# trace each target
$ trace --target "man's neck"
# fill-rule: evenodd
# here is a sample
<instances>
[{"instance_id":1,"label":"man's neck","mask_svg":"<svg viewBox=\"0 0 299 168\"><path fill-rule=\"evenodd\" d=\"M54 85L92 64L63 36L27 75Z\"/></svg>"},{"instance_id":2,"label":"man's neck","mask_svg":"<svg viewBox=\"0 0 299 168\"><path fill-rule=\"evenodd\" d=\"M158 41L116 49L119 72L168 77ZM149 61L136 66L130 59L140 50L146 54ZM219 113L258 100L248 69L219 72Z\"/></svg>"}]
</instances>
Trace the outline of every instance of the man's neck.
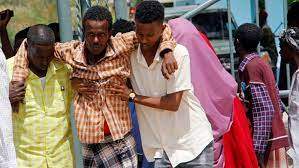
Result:
<instances>
[{"instance_id":1,"label":"man's neck","mask_svg":"<svg viewBox=\"0 0 299 168\"><path fill-rule=\"evenodd\" d=\"M94 55L89 52L87 52L87 57L86 61L87 59L87 64L90 65L94 65L100 60L105 57L107 47L106 49L102 51L99 55Z\"/></svg>"},{"instance_id":2,"label":"man's neck","mask_svg":"<svg viewBox=\"0 0 299 168\"><path fill-rule=\"evenodd\" d=\"M45 77L47 73L47 70L40 70L36 68L30 64L29 63L29 67L30 71L31 71L40 78Z\"/></svg>"},{"instance_id":3,"label":"man's neck","mask_svg":"<svg viewBox=\"0 0 299 168\"><path fill-rule=\"evenodd\" d=\"M156 44L156 45L150 48L145 48L141 47L141 50L142 54L144 57L146 61L148 66L150 66L153 62L154 59L159 46L159 43Z\"/></svg>"}]
</instances>

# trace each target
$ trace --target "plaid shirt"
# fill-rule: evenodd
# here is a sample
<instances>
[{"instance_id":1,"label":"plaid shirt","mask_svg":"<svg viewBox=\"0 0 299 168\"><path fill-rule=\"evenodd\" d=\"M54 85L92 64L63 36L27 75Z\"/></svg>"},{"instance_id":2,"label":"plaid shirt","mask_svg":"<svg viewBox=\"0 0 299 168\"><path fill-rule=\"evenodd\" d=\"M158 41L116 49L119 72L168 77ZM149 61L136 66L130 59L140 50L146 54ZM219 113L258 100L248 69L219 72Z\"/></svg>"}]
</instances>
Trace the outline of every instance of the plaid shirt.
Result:
<instances>
[{"instance_id":1,"label":"plaid shirt","mask_svg":"<svg viewBox=\"0 0 299 168\"><path fill-rule=\"evenodd\" d=\"M126 79L130 76L131 70L129 57L130 57L132 51L136 49L138 45L138 41L134 32L130 32L123 34L119 34L109 40L105 56L94 65L88 65L86 60L84 43L77 41L73 41L66 43L58 43L55 47L55 57L72 66L73 70L71 77L81 78L86 82L92 82L97 86L98 92L91 100L88 99L81 94L75 93L74 100L76 126L78 131L79 140L83 143L98 143L104 140L104 121L106 120L110 130L113 140L122 139L131 129L131 119L127 101L122 101L119 96L113 96L106 92L106 88L112 87L112 84L126 85ZM23 43L18 52L16 61L15 62L13 80L16 81L24 80L28 74L28 61L26 58L27 52L24 51L25 47ZM175 45L170 28L167 25L163 33L160 46L161 50L159 52L165 49L173 49Z\"/></svg>"},{"instance_id":2,"label":"plaid shirt","mask_svg":"<svg viewBox=\"0 0 299 168\"><path fill-rule=\"evenodd\" d=\"M267 150L268 140L270 139L272 128L272 118L275 112L273 103L272 102L269 94L265 84L264 83L256 82L249 82L248 86L243 87L245 85L244 81L242 82L243 86L242 91L244 92L246 97L250 97L248 101L250 102L251 110L252 114L251 118L253 123L253 142L254 148L257 153L263 153ZM244 71L247 64L253 59L257 57L260 57L255 53L247 56L246 57L241 63L239 67L239 71L243 72Z\"/></svg>"}]
</instances>

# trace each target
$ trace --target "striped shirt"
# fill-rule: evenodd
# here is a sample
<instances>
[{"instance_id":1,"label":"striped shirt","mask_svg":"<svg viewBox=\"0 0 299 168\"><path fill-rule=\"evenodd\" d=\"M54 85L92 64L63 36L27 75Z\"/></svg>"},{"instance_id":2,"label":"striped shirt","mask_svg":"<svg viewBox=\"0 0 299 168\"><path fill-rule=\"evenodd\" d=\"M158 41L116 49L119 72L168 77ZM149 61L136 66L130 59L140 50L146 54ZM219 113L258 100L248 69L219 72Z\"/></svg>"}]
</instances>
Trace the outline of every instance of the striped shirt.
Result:
<instances>
[{"instance_id":1,"label":"striped shirt","mask_svg":"<svg viewBox=\"0 0 299 168\"><path fill-rule=\"evenodd\" d=\"M91 101L84 96L75 92L74 101L76 126L78 131L79 140L83 143L98 143L104 140L104 121L106 121L109 127L113 140L121 139L132 129L130 113L127 101L122 101L120 97L109 94L106 90L114 84L125 85L127 78L131 75L130 54L138 47L138 41L134 32L130 32L123 34L119 34L109 40L105 56L94 65L88 65L86 60L85 51L85 44L78 41L73 41L66 43L58 43L55 47L55 57L72 66L73 70L71 77L81 78L85 82L91 82L97 86L97 94L93 96ZM13 81L17 81L24 80L28 74L28 63L24 49L24 45L23 43L18 52L16 61L15 61ZM173 49L175 45L170 28L166 26L161 39L162 41L160 45L161 50L159 52L165 49Z\"/></svg>"},{"instance_id":2,"label":"striped shirt","mask_svg":"<svg viewBox=\"0 0 299 168\"><path fill-rule=\"evenodd\" d=\"M70 107L73 95L71 83L68 79L71 70L68 66L53 60L50 62L45 79L45 88L43 89L42 83L39 77L30 71L25 83L26 89L25 88L26 93L23 103L20 103L18 112L13 113L14 142L16 147L17 161L17 165L21 168L28 167L33 168L56 167L71 168L75 167L73 151L73 140L70 117ZM9 76L12 77L15 56L7 60Z\"/></svg>"}]
</instances>

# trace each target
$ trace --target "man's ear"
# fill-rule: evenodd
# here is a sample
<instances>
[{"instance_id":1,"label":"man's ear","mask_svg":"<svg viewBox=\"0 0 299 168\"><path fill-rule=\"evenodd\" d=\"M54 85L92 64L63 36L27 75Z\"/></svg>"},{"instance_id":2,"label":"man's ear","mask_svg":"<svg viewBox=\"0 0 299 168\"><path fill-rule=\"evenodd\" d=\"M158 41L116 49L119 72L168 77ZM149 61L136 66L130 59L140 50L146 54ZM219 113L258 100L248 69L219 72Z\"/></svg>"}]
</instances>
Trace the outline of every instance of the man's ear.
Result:
<instances>
[{"instance_id":1,"label":"man's ear","mask_svg":"<svg viewBox=\"0 0 299 168\"><path fill-rule=\"evenodd\" d=\"M112 35L112 30L109 30L108 33L109 39Z\"/></svg>"},{"instance_id":2,"label":"man's ear","mask_svg":"<svg viewBox=\"0 0 299 168\"><path fill-rule=\"evenodd\" d=\"M166 29L166 24L162 24L162 29L164 32L165 27Z\"/></svg>"}]
</instances>

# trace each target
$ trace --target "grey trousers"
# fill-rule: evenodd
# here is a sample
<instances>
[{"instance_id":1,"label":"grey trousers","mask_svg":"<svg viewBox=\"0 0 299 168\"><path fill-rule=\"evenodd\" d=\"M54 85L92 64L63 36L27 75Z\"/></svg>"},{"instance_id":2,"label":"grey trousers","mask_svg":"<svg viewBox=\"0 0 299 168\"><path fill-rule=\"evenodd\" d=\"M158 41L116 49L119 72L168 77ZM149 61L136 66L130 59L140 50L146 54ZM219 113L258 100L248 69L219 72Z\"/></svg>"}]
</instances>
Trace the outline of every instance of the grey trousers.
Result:
<instances>
[{"instance_id":1,"label":"grey trousers","mask_svg":"<svg viewBox=\"0 0 299 168\"><path fill-rule=\"evenodd\" d=\"M181 163L177 166L174 168L213 168L214 159L213 146L213 142L210 143L210 144L206 146L204 150L194 159L188 162L182 163ZM163 154L162 158L155 159L154 167L157 168L172 168L172 166L166 153L164 151Z\"/></svg>"}]
</instances>

